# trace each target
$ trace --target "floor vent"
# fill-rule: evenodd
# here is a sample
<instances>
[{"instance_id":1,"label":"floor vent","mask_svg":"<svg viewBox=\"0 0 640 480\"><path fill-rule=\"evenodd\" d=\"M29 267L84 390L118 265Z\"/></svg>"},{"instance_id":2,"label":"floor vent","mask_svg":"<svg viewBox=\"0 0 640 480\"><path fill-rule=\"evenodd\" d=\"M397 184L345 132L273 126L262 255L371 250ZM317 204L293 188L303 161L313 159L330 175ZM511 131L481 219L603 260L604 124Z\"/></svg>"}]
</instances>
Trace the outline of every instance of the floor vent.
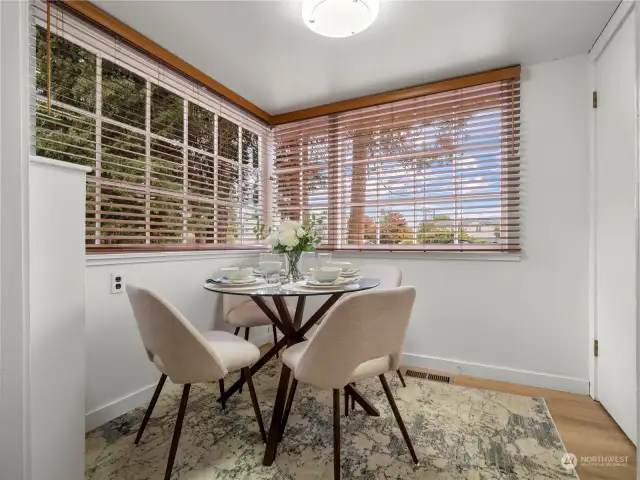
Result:
<instances>
[{"instance_id":1,"label":"floor vent","mask_svg":"<svg viewBox=\"0 0 640 480\"><path fill-rule=\"evenodd\" d=\"M411 370L407 370L406 373L407 376L412 377L434 381L445 383L452 383L452 377L447 375L437 374L426 372L415 371Z\"/></svg>"}]
</instances>

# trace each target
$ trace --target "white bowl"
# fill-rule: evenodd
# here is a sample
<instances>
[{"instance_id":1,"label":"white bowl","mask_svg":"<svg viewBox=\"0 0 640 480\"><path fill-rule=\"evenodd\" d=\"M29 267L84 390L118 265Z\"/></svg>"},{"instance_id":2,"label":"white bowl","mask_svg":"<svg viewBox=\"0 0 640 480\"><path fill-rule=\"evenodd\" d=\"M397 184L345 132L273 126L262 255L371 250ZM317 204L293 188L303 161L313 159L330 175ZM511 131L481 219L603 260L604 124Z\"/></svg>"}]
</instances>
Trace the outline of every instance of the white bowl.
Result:
<instances>
[{"instance_id":1,"label":"white bowl","mask_svg":"<svg viewBox=\"0 0 640 480\"><path fill-rule=\"evenodd\" d=\"M221 271L224 277L237 281L240 280L247 280L253 276L253 267L223 267Z\"/></svg>"},{"instance_id":2,"label":"white bowl","mask_svg":"<svg viewBox=\"0 0 640 480\"><path fill-rule=\"evenodd\" d=\"M341 267L328 266L324 266L319 268L312 271L312 277L316 280L320 282L332 282L336 280L340 275L342 271Z\"/></svg>"}]
</instances>

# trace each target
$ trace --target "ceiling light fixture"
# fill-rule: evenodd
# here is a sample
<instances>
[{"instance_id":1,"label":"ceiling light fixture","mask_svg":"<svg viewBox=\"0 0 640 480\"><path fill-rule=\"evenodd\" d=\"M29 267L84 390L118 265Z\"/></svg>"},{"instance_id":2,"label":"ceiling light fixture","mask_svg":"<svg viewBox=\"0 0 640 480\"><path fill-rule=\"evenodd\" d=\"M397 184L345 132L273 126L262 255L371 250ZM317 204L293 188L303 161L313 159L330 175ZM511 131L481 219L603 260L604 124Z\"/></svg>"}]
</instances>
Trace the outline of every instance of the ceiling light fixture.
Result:
<instances>
[{"instance_id":1,"label":"ceiling light fixture","mask_svg":"<svg viewBox=\"0 0 640 480\"><path fill-rule=\"evenodd\" d=\"M378 14L379 6L379 0L302 0L302 16L305 24L313 31L324 36L337 38L351 36L367 29L375 20Z\"/></svg>"}]
</instances>

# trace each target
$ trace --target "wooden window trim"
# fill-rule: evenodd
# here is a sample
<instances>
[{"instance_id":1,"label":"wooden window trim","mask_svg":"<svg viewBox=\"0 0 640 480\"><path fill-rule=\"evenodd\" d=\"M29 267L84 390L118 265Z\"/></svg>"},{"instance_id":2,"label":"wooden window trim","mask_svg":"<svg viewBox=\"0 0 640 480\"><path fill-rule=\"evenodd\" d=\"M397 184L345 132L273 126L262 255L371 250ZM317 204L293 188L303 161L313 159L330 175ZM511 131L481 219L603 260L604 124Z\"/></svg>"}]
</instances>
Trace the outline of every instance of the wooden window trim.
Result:
<instances>
[{"instance_id":1,"label":"wooden window trim","mask_svg":"<svg viewBox=\"0 0 640 480\"><path fill-rule=\"evenodd\" d=\"M271 116L271 124L275 126L316 117L381 105L388 103L415 98L458 89L486 84L501 80L505 80L520 76L521 68L520 65L453 78L402 89L352 99Z\"/></svg>"}]
</instances>

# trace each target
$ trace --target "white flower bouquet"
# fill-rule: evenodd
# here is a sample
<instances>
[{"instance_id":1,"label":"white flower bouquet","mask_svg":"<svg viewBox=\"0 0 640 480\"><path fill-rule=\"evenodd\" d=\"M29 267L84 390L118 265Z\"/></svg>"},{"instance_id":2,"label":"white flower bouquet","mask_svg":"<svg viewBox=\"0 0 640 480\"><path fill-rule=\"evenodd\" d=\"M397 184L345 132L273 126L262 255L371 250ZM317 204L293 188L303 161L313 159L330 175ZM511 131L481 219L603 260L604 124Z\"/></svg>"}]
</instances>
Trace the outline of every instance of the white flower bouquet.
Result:
<instances>
[{"instance_id":1,"label":"white flower bouquet","mask_svg":"<svg viewBox=\"0 0 640 480\"><path fill-rule=\"evenodd\" d=\"M259 226L256 231L256 235L261 239L275 251L286 255L288 260L288 275L291 280L296 280L301 278L297 265L302 252L313 252L322 239L314 229L323 222L314 215L312 215L303 223L289 220L285 221L274 231L267 234L266 230L264 226Z\"/></svg>"}]
</instances>

